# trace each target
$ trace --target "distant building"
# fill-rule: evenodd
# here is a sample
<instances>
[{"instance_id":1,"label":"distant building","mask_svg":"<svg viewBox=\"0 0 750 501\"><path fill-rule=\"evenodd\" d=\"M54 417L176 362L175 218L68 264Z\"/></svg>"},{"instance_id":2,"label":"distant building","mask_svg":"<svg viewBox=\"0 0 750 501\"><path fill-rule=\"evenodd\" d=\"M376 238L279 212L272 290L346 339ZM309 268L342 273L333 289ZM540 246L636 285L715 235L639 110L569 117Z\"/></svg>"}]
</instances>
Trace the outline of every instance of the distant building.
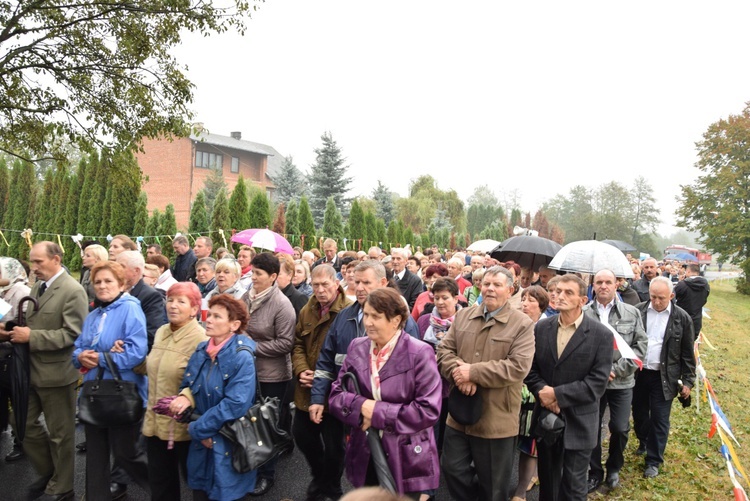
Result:
<instances>
[{"instance_id":1,"label":"distant building","mask_svg":"<svg viewBox=\"0 0 750 501\"><path fill-rule=\"evenodd\" d=\"M211 168L221 168L230 193L234 188L241 173L247 184L260 187L271 197L275 188L272 177L279 172L284 159L273 147L241 139L241 132L232 132L229 137L209 133L198 126L191 136L170 141L165 139L143 139L143 151L136 154L137 161L148 180L143 187L148 196L148 211L158 208L162 213L169 202L174 205L178 229L187 229L191 205L198 191L203 188L205 179L209 176Z\"/></svg>"}]
</instances>

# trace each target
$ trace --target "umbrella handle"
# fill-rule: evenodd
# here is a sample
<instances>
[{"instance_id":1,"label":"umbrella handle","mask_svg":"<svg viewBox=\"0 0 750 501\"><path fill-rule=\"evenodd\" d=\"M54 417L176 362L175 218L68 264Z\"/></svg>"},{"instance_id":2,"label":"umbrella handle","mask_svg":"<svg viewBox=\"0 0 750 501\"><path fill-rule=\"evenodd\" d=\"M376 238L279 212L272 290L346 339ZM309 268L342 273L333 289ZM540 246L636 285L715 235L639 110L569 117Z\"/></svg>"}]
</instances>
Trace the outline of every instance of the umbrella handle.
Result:
<instances>
[{"instance_id":1,"label":"umbrella handle","mask_svg":"<svg viewBox=\"0 0 750 501\"><path fill-rule=\"evenodd\" d=\"M24 304L27 302L33 303L35 312L39 309L39 304L37 299L31 296L23 296L19 301L18 305L17 326L26 326L26 321L24 308Z\"/></svg>"},{"instance_id":2,"label":"umbrella handle","mask_svg":"<svg viewBox=\"0 0 750 501\"><path fill-rule=\"evenodd\" d=\"M355 375L351 372L347 372L341 375L341 379L342 387L346 388L346 380L351 380L356 394L361 396L361 393L359 385Z\"/></svg>"}]
</instances>

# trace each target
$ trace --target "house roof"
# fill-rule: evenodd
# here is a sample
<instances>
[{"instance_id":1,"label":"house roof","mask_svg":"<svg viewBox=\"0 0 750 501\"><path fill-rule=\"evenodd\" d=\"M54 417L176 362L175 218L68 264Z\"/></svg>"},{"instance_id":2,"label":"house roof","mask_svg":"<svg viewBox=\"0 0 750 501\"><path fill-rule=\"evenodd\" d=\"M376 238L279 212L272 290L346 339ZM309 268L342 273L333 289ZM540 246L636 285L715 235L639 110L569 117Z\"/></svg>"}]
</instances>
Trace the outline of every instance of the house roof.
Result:
<instances>
[{"instance_id":1,"label":"house roof","mask_svg":"<svg viewBox=\"0 0 750 501\"><path fill-rule=\"evenodd\" d=\"M268 156L267 157L267 175L272 178L278 174L284 161L284 156L271 146L254 142L206 132L202 132L198 134L192 133L189 139L214 146L230 148Z\"/></svg>"}]
</instances>

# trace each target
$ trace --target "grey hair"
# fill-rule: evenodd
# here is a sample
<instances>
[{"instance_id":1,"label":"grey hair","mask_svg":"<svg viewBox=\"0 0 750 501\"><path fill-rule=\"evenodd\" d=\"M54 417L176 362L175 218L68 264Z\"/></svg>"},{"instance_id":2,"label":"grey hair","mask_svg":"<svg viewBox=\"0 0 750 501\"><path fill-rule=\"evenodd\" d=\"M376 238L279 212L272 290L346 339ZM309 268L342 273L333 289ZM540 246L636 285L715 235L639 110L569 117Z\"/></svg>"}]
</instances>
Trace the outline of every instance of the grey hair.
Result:
<instances>
[{"instance_id":1,"label":"grey hair","mask_svg":"<svg viewBox=\"0 0 750 501\"><path fill-rule=\"evenodd\" d=\"M404 248L391 248L391 254L392 254L396 253L402 255L404 259L409 259L407 258L411 255L408 249Z\"/></svg>"},{"instance_id":2,"label":"grey hair","mask_svg":"<svg viewBox=\"0 0 750 501\"><path fill-rule=\"evenodd\" d=\"M311 258L315 259L315 255L310 251L304 251L301 256L303 258Z\"/></svg>"},{"instance_id":3,"label":"grey hair","mask_svg":"<svg viewBox=\"0 0 750 501\"><path fill-rule=\"evenodd\" d=\"M357 265L354 272L364 272L368 270L372 270L378 280L382 279L386 277L386 271L384 266L379 262L375 260L365 260Z\"/></svg>"},{"instance_id":4,"label":"grey hair","mask_svg":"<svg viewBox=\"0 0 750 501\"><path fill-rule=\"evenodd\" d=\"M312 278L314 278L322 275L326 278L330 279L334 281L336 280L336 272L333 266L324 263L313 268L312 273Z\"/></svg>"},{"instance_id":5,"label":"grey hair","mask_svg":"<svg viewBox=\"0 0 750 501\"><path fill-rule=\"evenodd\" d=\"M123 251L117 256L116 261L120 264L130 269L135 269L137 268L141 270L141 276L145 268L145 261L141 253L137 251Z\"/></svg>"},{"instance_id":6,"label":"grey hair","mask_svg":"<svg viewBox=\"0 0 750 501\"><path fill-rule=\"evenodd\" d=\"M196 268L201 265L205 264L209 266L212 270L216 270L215 269L217 262L214 258L210 257L203 257L205 258L198 259L195 265L195 269Z\"/></svg>"},{"instance_id":7,"label":"grey hair","mask_svg":"<svg viewBox=\"0 0 750 501\"><path fill-rule=\"evenodd\" d=\"M509 287L513 285L513 281L514 281L512 273L507 269L499 265L495 265L484 271L484 275L485 277L489 275L495 276L498 275L502 275L506 278L505 282L505 286Z\"/></svg>"},{"instance_id":8,"label":"grey hair","mask_svg":"<svg viewBox=\"0 0 750 501\"><path fill-rule=\"evenodd\" d=\"M657 276L650 281L649 286L649 290L652 288L655 283L661 283L665 284L668 288L669 289L669 293L672 294L674 289L674 285L672 281L666 277L661 276Z\"/></svg>"}]
</instances>

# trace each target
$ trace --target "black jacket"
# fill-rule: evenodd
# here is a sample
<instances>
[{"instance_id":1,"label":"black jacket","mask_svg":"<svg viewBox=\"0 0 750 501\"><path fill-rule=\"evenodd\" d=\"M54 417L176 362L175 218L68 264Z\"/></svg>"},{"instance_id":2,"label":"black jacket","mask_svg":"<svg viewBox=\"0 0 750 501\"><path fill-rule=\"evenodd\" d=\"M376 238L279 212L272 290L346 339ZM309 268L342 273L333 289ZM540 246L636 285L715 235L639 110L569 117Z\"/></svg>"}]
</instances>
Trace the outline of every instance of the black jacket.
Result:
<instances>
[{"instance_id":1,"label":"black jacket","mask_svg":"<svg viewBox=\"0 0 750 501\"><path fill-rule=\"evenodd\" d=\"M280 289L283 294L288 298L295 310L296 316L298 320L299 314L301 310L307 303L309 299L305 294L301 292L290 282L284 289Z\"/></svg>"},{"instance_id":2,"label":"black jacket","mask_svg":"<svg viewBox=\"0 0 750 501\"><path fill-rule=\"evenodd\" d=\"M650 282L644 276L638 280L632 283L632 288L637 292L639 297L642 302L644 301L646 302L650 301L649 288Z\"/></svg>"},{"instance_id":3,"label":"black jacket","mask_svg":"<svg viewBox=\"0 0 750 501\"><path fill-rule=\"evenodd\" d=\"M409 312L413 309L417 298L423 291L423 284L420 278L416 275L412 273L407 269L405 269L403 278L400 280L396 280L397 284L402 295L407 301L409 305ZM396 278L395 273L394 275L394 281Z\"/></svg>"},{"instance_id":4,"label":"black jacket","mask_svg":"<svg viewBox=\"0 0 750 501\"><path fill-rule=\"evenodd\" d=\"M340 273L341 269L341 261L338 256L337 254L335 257L334 255L334 261L331 263L327 263L330 264L334 268L337 273ZM318 260L314 262L312 267L313 269L317 266L321 264L326 264L326 257L324 256Z\"/></svg>"},{"instance_id":5,"label":"black jacket","mask_svg":"<svg viewBox=\"0 0 750 501\"><path fill-rule=\"evenodd\" d=\"M146 318L149 353L153 344L156 330L167 323L165 304L164 298L160 292L144 283L143 278L130 290L130 295L136 298L140 301L141 307Z\"/></svg>"},{"instance_id":6,"label":"black jacket","mask_svg":"<svg viewBox=\"0 0 750 501\"><path fill-rule=\"evenodd\" d=\"M672 310L665 330L660 359L660 370L664 397L668 400L674 399L678 392L678 380L682 380L683 384L691 389L694 385L695 377L694 341L693 324L689 315L673 302L671 306ZM644 327L648 332L647 318L649 302L643 302L636 306L641 313Z\"/></svg>"},{"instance_id":7,"label":"black jacket","mask_svg":"<svg viewBox=\"0 0 750 501\"><path fill-rule=\"evenodd\" d=\"M172 276L179 282L189 281L190 277L195 277L195 266L197 259L192 249L189 249L185 254L177 256L175 263L171 270L172 272Z\"/></svg>"},{"instance_id":8,"label":"black jacket","mask_svg":"<svg viewBox=\"0 0 750 501\"><path fill-rule=\"evenodd\" d=\"M618 291L623 302L632 306L635 306L641 302L640 296L633 288L629 283L623 291Z\"/></svg>"},{"instance_id":9,"label":"black jacket","mask_svg":"<svg viewBox=\"0 0 750 501\"><path fill-rule=\"evenodd\" d=\"M676 303L688 313L693 321L695 335L700 333L702 326L702 311L705 304L710 293L710 287L708 281L700 275L686 278L678 283L674 288Z\"/></svg>"}]
</instances>

